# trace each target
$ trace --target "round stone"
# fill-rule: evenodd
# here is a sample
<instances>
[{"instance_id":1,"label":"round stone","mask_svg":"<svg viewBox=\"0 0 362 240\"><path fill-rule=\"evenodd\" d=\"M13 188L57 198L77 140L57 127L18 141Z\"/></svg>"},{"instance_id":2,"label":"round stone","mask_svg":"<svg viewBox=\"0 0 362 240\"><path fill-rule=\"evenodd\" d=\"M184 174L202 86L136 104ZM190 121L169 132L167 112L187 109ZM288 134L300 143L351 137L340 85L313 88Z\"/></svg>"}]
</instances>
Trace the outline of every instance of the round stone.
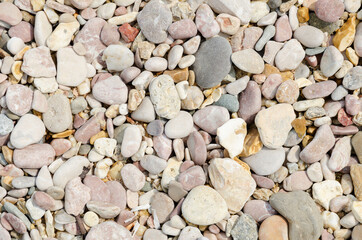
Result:
<instances>
[{"instance_id":1,"label":"round stone","mask_svg":"<svg viewBox=\"0 0 362 240\"><path fill-rule=\"evenodd\" d=\"M209 225L214 224L220 221L228 215L227 206L225 201L218 192L210 187L206 186L198 186L191 190L184 201L182 205L182 214L186 220L194 224L201 225Z\"/></svg>"},{"instance_id":2,"label":"round stone","mask_svg":"<svg viewBox=\"0 0 362 240\"><path fill-rule=\"evenodd\" d=\"M296 31L294 33L294 37L306 47L313 48L317 47L321 45L324 39L324 35L322 31L319 29L315 27L307 25L305 25L296 29Z\"/></svg>"},{"instance_id":3,"label":"round stone","mask_svg":"<svg viewBox=\"0 0 362 240\"><path fill-rule=\"evenodd\" d=\"M296 102L299 96L299 88L297 83L293 80L288 80L280 84L276 93L276 98L279 103L287 103L292 104Z\"/></svg>"},{"instance_id":4,"label":"round stone","mask_svg":"<svg viewBox=\"0 0 362 240\"><path fill-rule=\"evenodd\" d=\"M326 22L332 23L337 21L343 14L344 10L344 5L342 1L338 0L318 0L315 5L315 12L318 18Z\"/></svg>"},{"instance_id":5,"label":"round stone","mask_svg":"<svg viewBox=\"0 0 362 240\"><path fill-rule=\"evenodd\" d=\"M262 240L272 240L276 239L283 240L288 240L288 224L286 220L280 216L276 215L275 216L271 216L264 220L260 226L259 231L259 239Z\"/></svg>"},{"instance_id":6,"label":"round stone","mask_svg":"<svg viewBox=\"0 0 362 240\"><path fill-rule=\"evenodd\" d=\"M1 2L0 5L0 20L3 21L8 24L13 26L18 24L20 23L22 19L22 15L21 12L18 7L13 4L9 2Z\"/></svg>"},{"instance_id":7,"label":"round stone","mask_svg":"<svg viewBox=\"0 0 362 240\"><path fill-rule=\"evenodd\" d=\"M95 85L93 86L92 93L95 99L106 104L111 105L118 104L122 104L126 102L128 97L128 91L127 87L120 78L119 76L113 76L101 81L97 81Z\"/></svg>"},{"instance_id":8,"label":"round stone","mask_svg":"<svg viewBox=\"0 0 362 240\"><path fill-rule=\"evenodd\" d=\"M131 240L133 239L130 232L124 227L121 225L113 221L106 221L92 227L88 233L85 239L86 240L103 240L112 239Z\"/></svg>"},{"instance_id":9,"label":"round stone","mask_svg":"<svg viewBox=\"0 0 362 240\"><path fill-rule=\"evenodd\" d=\"M153 155L147 155L143 157L140 162L141 166L150 173L156 175L160 173L166 168L167 164L166 160L163 159Z\"/></svg>"},{"instance_id":10,"label":"round stone","mask_svg":"<svg viewBox=\"0 0 362 240\"><path fill-rule=\"evenodd\" d=\"M362 76L362 68L361 66L357 66L353 68L344 76L343 81L343 83L342 81L344 87L349 90L354 90L358 89L362 87L362 80L361 82Z\"/></svg>"},{"instance_id":11,"label":"round stone","mask_svg":"<svg viewBox=\"0 0 362 240\"><path fill-rule=\"evenodd\" d=\"M122 45L109 45L103 52L103 54L102 59L106 62L108 70L111 71L121 71L127 68L132 66L134 62L134 55L130 49Z\"/></svg>"},{"instance_id":12,"label":"round stone","mask_svg":"<svg viewBox=\"0 0 362 240\"><path fill-rule=\"evenodd\" d=\"M49 164L53 162L55 156L55 152L53 148L52 148L50 144L34 144L21 149L15 149L13 155L13 161L16 166L20 168L40 168L44 166L48 166Z\"/></svg>"},{"instance_id":13,"label":"round stone","mask_svg":"<svg viewBox=\"0 0 362 240\"><path fill-rule=\"evenodd\" d=\"M123 182L126 187L132 191L136 192L140 190L144 186L145 182L145 176L137 167L132 164L126 164L121 170L121 175Z\"/></svg>"},{"instance_id":14,"label":"round stone","mask_svg":"<svg viewBox=\"0 0 362 240\"><path fill-rule=\"evenodd\" d=\"M165 134L169 139L182 138L187 137L191 132L193 128L193 120L192 115L185 111L180 111L175 117L167 122L165 126Z\"/></svg>"},{"instance_id":15,"label":"round stone","mask_svg":"<svg viewBox=\"0 0 362 240\"><path fill-rule=\"evenodd\" d=\"M208 106L206 107L201 109L195 112L193 116L193 120L195 124L205 131L211 134L216 135L217 128L224 124L226 122L230 119L230 116L228 111L226 108L218 106Z\"/></svg>"},{"instance_id":16,"label":"round stone","mask_svg":"<svg viewBox=\"0 0 362 240\"><path fill-rule=\"evenodd\" d=\"M321 59L320 68L324 76L329 77L333 76L341 67L343 63L344 58L342 54L337 48L333 46L329 46L325 50Z\"/></svg>"},{"instance_id":17,"label":"round stone","mask_svg":"<svg viewBox=\"0 0 362 240\"><path fill-rule=\"evenodd\" d=\"M236 96L235 95L227 94L223 94L218 101L213 104L215 105L225 107L228 111L233 113L238 111L239 107L239 102Z\"/></svg>"},{"instance_id":18,"label":"round stone","mask_svg":"<svg viewBox=\"0 0 362 240\"><path fill-rule=\"evenodd\" d=\"M43 120L46 128L50 131L56 133L62 132L63 131L70 127L72 123L72 115L69 101L67 97L65 95L61 94L55 94L48 98L48 109L43 115Z\"/></svg>"},{"instance_id":19,"label":"round stone","mask_svg":"<svg viewBox=\"0 0 362 240\"><path fill-rule=\"evenodd\" d=\"M6 104L9 110L13 113L17 115L22 116L29 112L31 108L33 96L33 91L29 88L23 85L17 84L12 84L14 85L10 85L7 89L6 96Z\"/></svg>"},{"instance_id":20,"label":"round stone","mask_svg":"<svg viewBox=\"0 0 362 240\"><path fill-rule=\"evenodd\" d=\"M240 69L246 72L254 74L259 74L263 72L264 68L264 62L262 58L255 50L251 49L245 49L247 50L243 50L233 53L231 57L232 62Z\"/></svg>"},{"instance_id":21,"label":"round stone","mask_svg":"<svg viewBox=\"0 0 362 240\"><path fill-rule=\"evenodd\" d=\"M283 48L276 54L275 60L275 64L276 66L280 71L293 70L297 68L305 57L305 52L299 41L295 39L290 40L284 44Z\"/></svg>"}]
</instances>

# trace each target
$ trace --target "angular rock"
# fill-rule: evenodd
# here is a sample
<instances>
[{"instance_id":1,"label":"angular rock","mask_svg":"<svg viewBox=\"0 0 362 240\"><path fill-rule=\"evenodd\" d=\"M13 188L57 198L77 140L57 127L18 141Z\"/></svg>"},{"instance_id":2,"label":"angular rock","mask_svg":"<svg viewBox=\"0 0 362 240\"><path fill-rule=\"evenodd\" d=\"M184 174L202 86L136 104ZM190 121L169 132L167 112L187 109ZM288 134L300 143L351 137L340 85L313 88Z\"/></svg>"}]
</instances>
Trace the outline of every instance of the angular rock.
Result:
<instances>
[{"instance_id":1,"label":"angular rock","mask_svg":"<svg viewBox=\"0 0 362 240\"><path fill-rule=\"evenodd\" d=\"M57 82L61 85L75 87L82 83L86 79L87 75L87 67L85 58L76 54L72 48L62 48L57 51ZM74 66L78 66L75 69Z\"/></svg>"},{"instance_id":2,"label":"angular rock","mask_svg":"<svg viewBox=\"0 0 362 240\"><path fill-rule=\"evenodd\" d=\"M25 52L23 59L23 63L21 67L22 71L30 76L35 77L46 77L48 78L56 76L56 68L54 63L51 57L49 48L48 48L44 46L39 46L41 47L34 48L29 50Z\"/></svg>"},{"instance_id":3,"label":"angular rock","mask_svg":"<svg viewBox=\"0 0 362 240\"><path fill-rule=\"evenodd\" d=\"M218 106L208 106L206 107L201 109L195 112L193 116L193 120L195 124L205 131L211 134L216 135L217 128L221 126L230 119L229 113L226 108Z\"/></svg>"}]
</instances>

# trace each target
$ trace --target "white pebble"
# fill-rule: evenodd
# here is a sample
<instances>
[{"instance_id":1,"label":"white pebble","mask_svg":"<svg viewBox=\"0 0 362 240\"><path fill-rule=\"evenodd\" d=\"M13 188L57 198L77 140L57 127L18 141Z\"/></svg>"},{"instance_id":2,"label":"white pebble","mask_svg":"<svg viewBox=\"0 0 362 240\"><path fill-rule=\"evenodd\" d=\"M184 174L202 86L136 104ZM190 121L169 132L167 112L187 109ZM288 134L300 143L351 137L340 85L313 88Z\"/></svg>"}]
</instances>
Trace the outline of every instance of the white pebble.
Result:
<instances>
[{"instance_id":1,"label":"white pebble","mask_svg":"<svg viewBox=\"0 0 362 240\"><path fill-rule=\"evenodd\" d=\"M87 211L89 212L86 212L83 218L84 221L87 226L92 227L98 224L99 222L99 218L97 214L91 211Z\"/></svg>"},{"instance_id":2,"label":"white pebble","mask_svg":"<svg viewBox=\"0 0 362 240\"><path fill-rule=\"evenodd\" d=\"M25 45L22 39L21 39L17 37L12 37L7 43L7 47L10 52L14 55L15 55L21 50L25 47Z\"/></svg>"}]
</instances>

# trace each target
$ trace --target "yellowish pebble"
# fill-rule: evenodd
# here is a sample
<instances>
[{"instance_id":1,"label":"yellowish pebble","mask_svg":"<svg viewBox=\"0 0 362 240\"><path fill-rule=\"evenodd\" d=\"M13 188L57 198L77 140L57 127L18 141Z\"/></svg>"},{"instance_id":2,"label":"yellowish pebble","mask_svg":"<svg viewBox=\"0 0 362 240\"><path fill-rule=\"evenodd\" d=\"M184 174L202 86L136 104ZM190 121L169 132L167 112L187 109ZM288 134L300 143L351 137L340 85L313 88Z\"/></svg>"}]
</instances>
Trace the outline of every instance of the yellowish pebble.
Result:
<instances>
[{"instance_id":1,"label":"yellowish pebble","mask_svg":"<svg viewBox=\"0 0 362 240\"><path fill-rule=\"evenodd\" d=\"M97 140L99 138L104 138L108 137L108 136L107 132L103 131L100 132L90 138L90 144L91 144L93 145L96 139Z\"/></svg>"},{"instance_id":2,"label":"yellowish pebble","mask_svg":"<svg viewBox=\"0 0 362 240\"><path fill-rule=\"evenodd\" d=\"M356 26L357 22L356 19L356 15L352 16L345 22L341 28L337 30L336 34L332 40L334 45L338 50L342 52L346 50L347 47L351 46L354 40L356 31Z\"/></svg>"},{"instance_id":3,"label":"yellowish pebble","mask_svg":"<svg viewBox=\"0 0 362 240\"><path fill-rule=\"evenodd\" d=\"M247 157L257 153L258 152L262 149L263 145L263 143L262 143L257 129L256 128L252 128L248 133L244 141L244 147L242 153L238 156L241 157Z\"/></svg>"},{"instance_id":4,"label":"yellowish pebble","mask_svg":"<svg viewBox=\"0 0 362 240\"><path fill-rule=\"evenodd\" d=\"M302 7L298 9L297 14L298 21L301 23L305 23L305 22L309 21L309 9L306 7Z\"/></svg>"},{"instance_id":5,"label":"yellowish pebble","mask_svg":"<svg viewBox=\"0 0 362 240\"><path fill-rule=\"evenodd\" d=\"M353 65L357 66L359 61L359 57L356 53L354 49L350 47L349 46L346 50L346 55L348 59Z\"/></svg>"},{"instance_id":6,"label":"yellowish pebble","mask_svg":"<svg viewBox=\"0 0 362 240\"><path fill-rule=\"evenodd\" d=\"M62 138L69 137L71 135L76 131L74 130L66 130L66 131L52 135L52 138Z\"/></svg>"}]
</instances>

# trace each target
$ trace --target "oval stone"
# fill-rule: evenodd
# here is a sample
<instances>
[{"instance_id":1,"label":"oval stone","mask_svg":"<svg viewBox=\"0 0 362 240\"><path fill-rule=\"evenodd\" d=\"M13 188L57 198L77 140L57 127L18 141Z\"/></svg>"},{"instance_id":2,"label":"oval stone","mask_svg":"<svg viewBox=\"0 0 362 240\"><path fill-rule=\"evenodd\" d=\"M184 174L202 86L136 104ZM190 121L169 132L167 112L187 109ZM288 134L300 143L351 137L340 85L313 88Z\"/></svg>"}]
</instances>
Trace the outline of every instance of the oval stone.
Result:
<instances>
[{"instance_id":1,"label":"oval stone","mask_svg":"<svg viewBox=\"0 0 362 240\"><path fill-rule=\"evenodd\" d=\"M108 221L101 223L91 228L86 237L85 240L105 240L112 239L127 240L131 240L133 239L130 232L124 227L121 225L113 221Z\"/></svg>"},{"instance_id":2,"label":"oval stone","mask_svg":"<svg viewBox=\"0 0 362 240\"><path fill-rule=\"evenodd\" d=\"M13 161L16 166L20 168L40 168L44 166L48 166L49 164L53 162L55 156L55 152L51 145L47 144L34 144L21 149L15 149L13 155Z\"/></svg>"},{"instance_id":3,"label":"oval stone","mask_svg":"<svg viewBox=\"0 0 362 240\"><path fill-rule=\"evenodd\" d=\"M23 85L17 84L12 84L14 85L10 85L7 89L6 96L6 104L9 110L13 113L19 116L22 116L29 112L31 108L33 97L33 91L29 88Z\"/></svg>"},{"instance_id":4,"label":"oval stone","mask_svg":"<svg viewBox=\"0 0 362 240\"><path fill-rule=\"evenodd\" d=\"M55 94L48 98L48 109L43 115L43 120L45 125L48 130L52 132L57 133L64 131L69 127L71 126L72 122L72 116L70 104L68 99L65 95L61 94Z\"/></svg>"},{"instance_id":5,"label":"oval stone","mask_svg":"<svg viewBox=\"0 0 362 240\"><path fill-rule=\"evenodd\" d=\"M211 134L216 135L217 128L221 126L230 119L229 111L225 108L220 106L208 106L206 107L201 109L195 112L193 116L193 120L195 124L205 131Z\"/></svg>"},{"instance_id":6,"label":"oval stone","mask_svg":"<svg viewBox=\"0 0 362 240\"><path fill-rule=\"evenodd\" d=\"M191 132L193 128L193 119L190 113L189 113L185 111L180 111L175 117L167 122L165 126L165 134L169 139L182 138L187 137Z\"/></svg>"},{"instance_id":7,"label":"oval stone","mask_svg":"<svg viewBox=\"0 0 362 240\"><path fill-rule=\"evenodd\" d=\"M92 93L94 97L94 98L103 103L110 105L118 104L122 104L126 102L127 100L128 95L128 91L127 87L123 82L119 76L113 76L104 80L96 82L97 83L93 86Z\"/></svg>"}]
</instances>

